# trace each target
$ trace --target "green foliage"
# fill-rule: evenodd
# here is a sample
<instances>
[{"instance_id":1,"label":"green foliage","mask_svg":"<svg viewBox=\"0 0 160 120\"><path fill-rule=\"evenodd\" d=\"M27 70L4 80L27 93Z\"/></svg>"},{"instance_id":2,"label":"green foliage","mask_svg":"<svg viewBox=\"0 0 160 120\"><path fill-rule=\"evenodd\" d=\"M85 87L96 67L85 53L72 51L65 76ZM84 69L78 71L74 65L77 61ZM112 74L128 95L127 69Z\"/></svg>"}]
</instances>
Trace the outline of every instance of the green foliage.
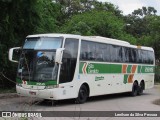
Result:
<instances>
[{"instance_id":1,"label":"green foliage","mask_svg":"<svg viewBox=\"0 0 160 120\"><path fill-rule=\"evenodd\" d=\"M131 13L133 14L130 14L124 17L127 24L129 24L131 25L127 27L127 33L131 34L137 38L138 38L138 39L147 35L150 34L150 29L151 31L149 24L150 24L150 20L148 18L152 17L153 16L157 16L155 15L157 11L152 7L142 7L142 9L135 10Z\"/></svg>"},{"instance_id":2,"label":"green foliage","mask_svg":"<svg viewBox=\"0 0 160 120\"><path fill-rule=\"evenodd\" d=\"M60 6L57 4L53 4L52 0L39 0L38 3L35 8L36 9L38 13L38 17L39 19L36 18L37 25L35 27L35 31L33 32L37 33L41 33L56 32L58 31L58 26L59 22L57 20L58 16L59 18L60 12Z\"/></svg>"},{"instance_id":3,"label":"green foliage","mask_svg":"<svg viewBox=\"0 0 160 120\"><path fill-rule=\"evenodd\" d=\"M96 36L100 36L107 37L129 41L130 43L140 45L150 46L154 48L157 61L160 61L160 49L159 51L160 43L160 16L156 16L156 10L152 7L142 7L142 9L135 10L131 15L123 16L121 11L116 6L112 4L107 2L103 3L96 0L1 0L0 3L0 65L0 84L12 86L11 82L4 82L7 80L1 75L2 71L5 75L13 80L15 80L17 65L8 61L8 52L9 48L18 46L22 45L24 41L26 36L30 34L49 33L64 33Z\"/></svg>"},{"instance_id":4,"label":"green foliage","mask_svg":"<svg viewBox=\"0 0 160 120\"><path fill-rule=\"evenodd\" d=\"M9 48L22 45L24 41L26 36L30 34L53 32L55 32L59 29L57 24L59 24L57 20L59 16L60 12L60 6L55 3L52 3L52 0L4 0L0 2L0 30L0 72L3 72L8 77L12 79L13 80L15 80L17 64L14 64L8 61L8 50ZM12 83L9 83L3 82L4 84L6 83L8 87ZM0 76L0 80L4 79L4 77ZM1 83L2 81L0 81L0 85Z\"/></svg>"},{"instance_id":5,"label":"green foliage","mask_svg":"<svg viewBox=\"0 0 160 120\"><path fill-rule=\"evenodd\" d=\"M85 35L94 35L108 37L112 38L121 39L128 41L132 43L135 43L136 40L135 39L132 35L127 34L124 30L125 26L125 24L122 18L117 17L116 15L111 12L106 11L102 11L92 10L94 11L86 12L81 14L75 15L71 18L68 21L61 29L63 33L69 33Z\"/></svg>"},{"instance_id":6,"label":"green foliage","mask_svg":"<svg viewBox=\"0 0 160 120\"><path fill-rule=\"evenodd\" d=\"M146 16L151 15L155 15L157 13L157 9L156 11L154 7L142 7L142 9L139 8L138 10L135 10L131 13L134 15Z\"/></svg>"},{"instance_id":7,"label":"green foliage","mask_svg":"<svg viewBox=\"0 0 160 120\"><path fill-rule=\"evenodd\" d=\"M144 35L144 41L142 38L141 40L144 45L151 46L154 48L156 57L156 60L160 61L160 49L159 51L160 45L160 33L159 35L160 31L160 16L149 16L146 18L149 22L148 23L149 30L149 34Z\"/></svg>"},{"instance_id":8,"label":"green foliage","mask_svg":"<svg viewBox=\"0 0 160 120\"><path fill-rule=\"evenodd\" d=\"M94 10L101 11L106 11L111 12L116 15L120 17L122 17L121 13L123 12L119 10L116 6L112 4L107 2L103 3L96 0L52 0L56 2L54 3L57 3L61 5L61 12L62 16L61 17L64 21L61 22L65 23L63 22L74 15L80 14L86 12Z\"/></svg>"}]
</instances>

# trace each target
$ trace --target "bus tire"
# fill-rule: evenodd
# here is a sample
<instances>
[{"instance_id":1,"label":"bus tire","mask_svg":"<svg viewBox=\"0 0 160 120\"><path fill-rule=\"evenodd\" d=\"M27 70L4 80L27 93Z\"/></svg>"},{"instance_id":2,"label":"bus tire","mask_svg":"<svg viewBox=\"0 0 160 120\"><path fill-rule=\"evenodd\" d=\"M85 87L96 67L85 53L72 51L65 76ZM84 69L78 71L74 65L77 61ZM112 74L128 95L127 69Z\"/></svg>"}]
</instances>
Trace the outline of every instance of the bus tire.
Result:
<instances>
[{"instance_id":1,"label":"bus tire","mask_svg":"<svg viewBox=\"0 0 160 120\"><path fill-rule=\"evenodd\" d=\"M76 98L76 103L82 104L82 103L86 102L86 101L88 97L88 91L85 85L82 85L80 88L77 99Z\"/></svg>"},{"instance_id":2,"label":"bus tire","mask_svg":"<svg viewBox=\"0 0 160 120\"><path fill-rule=\"evenodd\" d=\"M141 81L141 82L138 88L138 95L142 95L143 94L144 86L144 82Z\"/></svg>"},{"instance_id":3,"label":"bus tire","mask_svg":"<svg viewBox=\"0 0 160 120\"><path fill-rule=\"evenodd\" d=\"M137 82L134 82L132 88L132 90L131 95L134 96L132 97L137 96L138 92L138 86Z\"/></svg>"}]
</instances>

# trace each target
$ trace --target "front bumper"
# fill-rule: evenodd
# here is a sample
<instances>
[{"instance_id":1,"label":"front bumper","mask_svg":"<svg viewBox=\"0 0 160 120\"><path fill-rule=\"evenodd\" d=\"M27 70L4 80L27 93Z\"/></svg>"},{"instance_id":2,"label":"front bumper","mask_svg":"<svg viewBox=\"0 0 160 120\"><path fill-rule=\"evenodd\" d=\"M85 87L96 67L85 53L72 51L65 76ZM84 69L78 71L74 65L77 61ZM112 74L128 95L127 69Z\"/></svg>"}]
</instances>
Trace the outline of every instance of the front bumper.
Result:
<instances>
[{"instance_id":1,"label":"front bumper","mask_svg":"<svg viewBox=\"0 0 160 120\"><path fill-rule=\"evenodd\" d=\"M18 94L18 95L22 96L26 96L40 98L46 99L57 100L64 99L63 93L63 89L61 88L47 89L42 89L38 90L32 89L24 88L20 86L17 86L16 84L16 90Z\"/></svg>"}]
</instances>

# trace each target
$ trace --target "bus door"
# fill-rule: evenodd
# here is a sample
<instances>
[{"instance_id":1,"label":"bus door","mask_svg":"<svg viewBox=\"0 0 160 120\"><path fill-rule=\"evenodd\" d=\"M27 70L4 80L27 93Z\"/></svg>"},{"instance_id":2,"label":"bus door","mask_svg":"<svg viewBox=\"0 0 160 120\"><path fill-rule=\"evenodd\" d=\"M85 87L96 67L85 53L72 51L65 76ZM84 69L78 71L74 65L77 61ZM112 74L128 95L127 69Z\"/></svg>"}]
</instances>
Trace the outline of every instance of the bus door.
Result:
<instances>
[{"instance_id":1,"label":"bus door","mask_svg":"<svg viewBox=\"0 0 160 120\"><path fill-rule=\"evenodd\" d=\"M65 50L63 52L62 62L60 70L59 84L65 85L64 86L64 90L63 95L65 95L69 97L71 95L72 97L72 92L69 92L72 90L73 91L74 86L72 81L74 78L74 77L76 66L77 61L78 49L79 40L70 38L68 38L65 40L65 44L64 46Z\"/></svg>"}]
</instances>

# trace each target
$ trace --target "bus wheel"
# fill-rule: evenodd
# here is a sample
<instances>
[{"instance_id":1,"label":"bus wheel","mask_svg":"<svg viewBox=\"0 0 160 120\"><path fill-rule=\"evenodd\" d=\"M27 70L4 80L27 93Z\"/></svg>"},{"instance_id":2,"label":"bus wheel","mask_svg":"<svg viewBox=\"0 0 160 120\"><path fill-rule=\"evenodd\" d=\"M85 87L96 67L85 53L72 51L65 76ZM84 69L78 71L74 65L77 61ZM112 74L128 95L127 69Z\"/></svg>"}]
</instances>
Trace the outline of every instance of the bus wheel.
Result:
<instances>
[{"instance_id":1,"label":"bus wheel","mask_svg":"<svg viewBox=\"0 0 160 120\"><path fill-rule=\"evenodd\" d=\"M85 85L82 85L80 88L77 99L76 100L77 103L81 104L85 102L86 102L86 101L88 97L88 91Z\"/></svg>"},{"instance_id":2,"label":"bus wheel","mask_svg":"<svg viewBox=\"0 0 160 120\"><path fill-rule=\"evenodd\" d=\"M138 93L138 86L137 82L134 82L132 88L131 96L132 94L132 96L136 96Z\"/></svg>"},{"instance_id":3,"label":"bus wheel","mask_svg":"<svg viewBox=\"0 0 160 120\"><path fill-rule=\"evenodd\" d=\"M144 84L145 83L141 82L139 87L138 88L138 95L142 95L143 93L144 88Z\"/></svg>"}]
</instances>

